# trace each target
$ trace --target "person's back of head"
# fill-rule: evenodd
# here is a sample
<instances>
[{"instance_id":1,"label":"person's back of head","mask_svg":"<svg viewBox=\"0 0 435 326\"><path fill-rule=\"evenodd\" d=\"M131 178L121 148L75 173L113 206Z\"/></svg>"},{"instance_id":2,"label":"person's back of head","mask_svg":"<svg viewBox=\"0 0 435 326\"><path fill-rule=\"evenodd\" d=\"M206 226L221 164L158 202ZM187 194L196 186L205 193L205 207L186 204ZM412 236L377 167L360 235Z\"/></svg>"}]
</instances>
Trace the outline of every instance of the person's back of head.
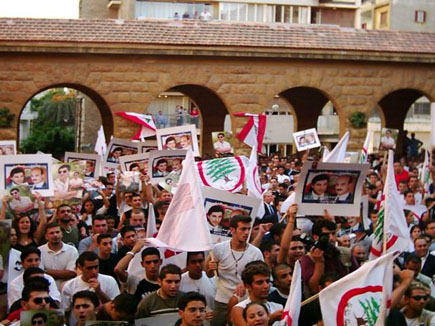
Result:
<instances>
[{"instance_id":1,"label":"person's back of head","mask_svg":"<svg viewBox=\"0 0 435 326\"><path fill-rule=\"evenodd\" d=\"M115 297L112 301L113 307L118 317L113 320L124 321L128 321L134 319L137 309L139 303L137 299L134 295L127 293L122 293Z\"/></svg>"}]
</instances>

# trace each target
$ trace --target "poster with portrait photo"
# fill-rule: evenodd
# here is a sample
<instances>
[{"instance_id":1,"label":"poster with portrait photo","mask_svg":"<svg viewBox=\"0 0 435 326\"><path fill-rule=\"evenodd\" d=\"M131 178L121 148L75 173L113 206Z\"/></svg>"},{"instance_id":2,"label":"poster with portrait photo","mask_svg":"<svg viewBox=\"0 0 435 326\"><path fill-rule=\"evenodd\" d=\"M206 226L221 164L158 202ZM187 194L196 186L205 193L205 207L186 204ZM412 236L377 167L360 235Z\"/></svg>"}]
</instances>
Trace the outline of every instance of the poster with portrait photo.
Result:
<instances>
[{"instance_id":1,"label":"poster with portrait photo","mask_svg":"<svg viewBox=\"0 0 435 326\"><path fill-rule=\"evenodd\" d=\"M177 172L181 171L182 167L182 162L185 158L187 151L185 150L175 150L171 151L163 150L159 150L157 151L151 151L149 154L149 160L148 171L150 178L150 182L154 184L164 181L167 176L172 172Z\"/></svg>"},{"instance_id":2,"label":"poster with portrait photo","mask_svg":"<svg viewBox=\"0 0 435 326\"><path fill-rule=\"evenodd\" d=\"M120 157L129 155L133 155L138 153L138 147L137 142L133 142L127 139L112 138L107 149L103 162L104 167L111 169L117 169L119 162Z\"/></svg>"},{"instance_id":3,"label":"poster with portrait photo","mask_svg":"<svg viewBox=\"0 0 435 326\"><path fill-rule=\"evenodd\" d=\"M136 144L138 148L138 153L147 153L153 150L158 150L157 140L147 140L143 142L136 142Z\"/></svg>"},{"instance_id":4,"label":"poster with portrait photo","mask_svg":"<svg viewBox=\"0 0 435 326\"><path fill-rule=\"evenodd\" d=\"M52 171L54 183L54 197L55 201L60 201L64 202L73 199L81 199L83 196L83 192L85 185L84 179L86 167L86 161L81 160L79 161L74 161L67 163L63 162L58 164L53 164Z\"/></svg>"},{"instance_id":5,"label":"poster with portrait photo","mask_svg":"<svg viewBox=\"0 0 435 326\"><path fill-rule=\"evenodd\" d=\"M9 195L8 203L9 207L13 212L15 216L26 215L32 214L37 212L37 209L35 205L35 199L32 193L30 186L26 185L18 185L20 186L13 187L8 189L8 197Z\"/></svg>"},{"instance_id":6,"label":"poster with portrait photo","mask_svg":"<svg viewBox=\"0 0 435 326\"><path fill-rule=\"evenodd\" d=\"M304 130L293 133L293 135L297 149L297 151L302 151L313 148L320 147L321 145L315 128Z\"/></svg>"},{"instance_id":7,"label":"poster with portrait photo","mask_svg":"<svg viewBox=\"0 0 435 326\"><path fill-rule=\"evenodd\" d=\"M130 155L120 157L120 165L121 171L125 172L126 171L137 171L142 173L143 174L148 174L149 153L142 153L138 154Z\"/></svg>"},{"instance_id":8,"label":"poster with portrait photo","mask_svg":"<svg viewBox=\"0 0 435 326\"><path fill-rule=\"evenodd\" d=\"M313 162L305 162L302 169L296 193L296 197L295 202L299 205L298 213L305 215L316 215L323 216L325 208L331 215L344 216L359 216L361 207L361 198L362 186L367 174L370 164L325 163L318 163L316 168L312 167Z\"/></svg>"},{"instance_id":9,"label":"poster with portrait photo","mask_svg":"<svg viewBox=\"0 0 435 326\"><path fill-rule=\"evenodd\" d=\"M380 142L378 146L378 147L380 151L383 151L396 148L397 141L399 133L399 129L383 128L382 127L381 132Z\"/></svg>"},{"instance_id":10,"label":"poster with portrait photo","mask_svg":"<svg viewBox=\"0 0 435 326\"><path fill-rule=\"evenodd\" d=\"M14 140L3 140L5 141L0 141L0 156L5 155L16 155L16 141Z\"/></svg>"},{"instance_id":11,"label":"poster with portrait photo","mask_svg":"<svg viewBox=\"0 0 435 326\"><path fill-rule=\"evenodd\" d=\"M34 191L38 192L44 197L54 196L54 187L52 174L51 170L52 166L52 156L49 154L25 154L23 155L12 155L0 156L0 189L4 192L5 189L9 189L19 185L28 186Z\"/></svg>"},{"instance_id":12,"label":"poster with portrait photo","mask_svg":"<svg viewBox=\"0 0 435 326\"><path fill-rule=\"evenodd\" d=\"M173 127L171 128L157 129L156 133L158 148L160 150L184 150L191 149L195 156L200 156L196 131L195 125L184 125L186 126Z\"/></svg>"},{"instance_id":13,"label":"poster with portrait photo","mask_svg":"<svg viewBox=\"0 0 435 326\"><path fill-rule=\"evenodd\" d=\"M224 156L234 153L233 144L233 137L231 132L221 131L217 132L212 132L212 140L215 153Z\"/></svg>"},{"instance_id":14,"label":"poster with portrait photo","mask_svg":"<svg viewBox=\"0 0 435 326\"><path fill-rule=\"evenodd\" d=\"M63 326L65 322L64 314L64 310L24 310L26 311L21 311L20 316L20 325L23 326Z\"/></svg>"},{"instance_id":15,"label":"poster with portrait photo","mask_svg":"<svg viewBox=\"0 0 435 326\"><path fill-rule=\"evenodd\" d=\"M261 203L260 199L253 197L231 193L227 191L216 189L209 187L201 187L204 201L204 206L207 218L209 228L213 243L221 242L231 238L230 227L230 220L235 215L246 215L251 216L253 222L255 220L258 209Z\"/></svg>"},{"instance_id":16,"label":"poster with portrait photo","mask_svg":"<svg viewBox=\"0 0 435 326\"><path fill-rule=\"evenodd\" d=\"M70 152L65 152L65 162L68 163L75 161L85 161L86 163L84 178L92 178L96 179L100 176L101 170L101 161L102 157L97 154L80 153Z\"/></svg>"}]
</instances>

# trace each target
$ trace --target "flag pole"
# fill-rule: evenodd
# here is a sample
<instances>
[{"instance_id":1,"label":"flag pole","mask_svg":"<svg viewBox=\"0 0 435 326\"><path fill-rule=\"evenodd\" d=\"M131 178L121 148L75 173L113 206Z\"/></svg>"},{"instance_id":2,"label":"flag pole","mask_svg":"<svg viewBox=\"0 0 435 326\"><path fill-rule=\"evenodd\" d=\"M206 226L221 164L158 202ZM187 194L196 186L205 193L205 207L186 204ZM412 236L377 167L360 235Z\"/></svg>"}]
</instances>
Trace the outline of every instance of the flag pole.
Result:
<instances>
[{"instance_id":1,"label":"flag pole","mask_svg":"<svg viewBox=\"0 0 435 326\"><path fill-rule=\"evenodd\" d=\"M215 260L213 249L212 251L211 249L209 253L212 261L216 261ZM216 281L218 281L219 277L218 276L217 270L212 271L214 272L214 276L216 277Z\"/></svg>"},{"instance_id":2,"label":"flag pole","mask_svg":"<svg viewBox=\"0 0 435 326\"><path fill-rule=\"evenodd\" d=\"M303 306L312 302L312 301L316 301L314 300L318 299L319 295L319 293L318 293L314 295L305 300L301 303L301 306Z\"/></svg>"},{"instance_id":3,"label":"flag pole","mask_svg":"<svg viewBox=\"0 0 435 326\"><path fill-rule=\"evenodd\" d=\"M384 217L383 222L384 224L382 232L383 232L383 247L382 254L384 255L387 251L387 239L385 231L386 230L385 226L386 218L385 204L386 200L384 198ZM392 154L388 152L390 151L386 151L384 154L384 164L387 163L387 167L388 169L388 162L385 160L389 159L389 155L391 155ZM387 176L389 171L387 170ZM388 153L388 157L387 155ZM385 177L386 179L386 176Z\"/></svg>"}]
</instances>

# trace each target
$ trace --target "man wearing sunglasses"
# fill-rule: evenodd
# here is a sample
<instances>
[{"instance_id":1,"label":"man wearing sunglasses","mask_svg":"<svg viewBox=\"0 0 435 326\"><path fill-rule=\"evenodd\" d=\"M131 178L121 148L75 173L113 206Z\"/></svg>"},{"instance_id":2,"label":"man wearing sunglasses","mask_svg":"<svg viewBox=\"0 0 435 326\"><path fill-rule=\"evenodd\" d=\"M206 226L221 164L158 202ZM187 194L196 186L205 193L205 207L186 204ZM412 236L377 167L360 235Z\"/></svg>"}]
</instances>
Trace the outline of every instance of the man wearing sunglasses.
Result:
<instances>
[{"instance_id":1,"label":"man wearing sunglasses","mask_svg":"<svg viewBox=\"0 0 435 326\"><path fill-rule=\"evenodd\" d=\"M414 282L416 283L412 283L406 291L404 296L405 302L405 306L402 310L408 325L420 325L418 326L435 325L435 313L424 309L426 303L429 297L427 295L425 287L419 282Z\"/></svg>"}]
</instances>

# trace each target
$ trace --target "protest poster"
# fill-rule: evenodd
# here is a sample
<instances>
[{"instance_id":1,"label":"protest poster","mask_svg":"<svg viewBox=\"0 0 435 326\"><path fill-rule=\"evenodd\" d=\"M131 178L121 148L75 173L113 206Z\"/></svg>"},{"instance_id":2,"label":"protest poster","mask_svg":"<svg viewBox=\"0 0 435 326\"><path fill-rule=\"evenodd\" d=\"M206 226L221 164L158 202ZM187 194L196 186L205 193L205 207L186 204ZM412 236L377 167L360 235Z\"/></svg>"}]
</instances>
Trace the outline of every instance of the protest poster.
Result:
<instances>
[{"instance_id":1,"label":"protest poster","mask_svg":"<svg viewBox=\"0 0 435 326\"><path fill-rule=\"evenodd\" d=\"M120 163L119 160L120 157L128 155L133 155L138 153L138 143L136 143L127 139L112 138L107 149L106 154L104 157L103 164L105 168L112 169L116 169Z\"/></svg>"},{"instance_id":2,"label":"protest poster","mask_svg":"<svg viewBox=\"0 0 435 326\"><path fill-rule=\"evenodd\" d=\"M387 128L382 128L381 130L381 134L379 146L378 146L380 151L392 149L395 149L399 133L399 130L395 129Z\"/></svg>"},{"instance_id":3,"label":"protest poster","mask_svg":"<svg viewBox=\"0 0 435 326\"><path fill-rule=\"evenodd\" d=\"M26 311L21 311L20 316L20 325L23 326L64 326L65 321L64 312L63 310L24 310Z\"/></svg>"},{"instance_id":4,"label":"protest poster","mask_svg":"<svg viewBox=\"0 0 435 326\"><path fill-rule=\"evenodd\" d=\"M149 169L151 166L151 170L152 171L148 170L150 178L150 182L154 184L158 183L165 180L165 178L170 178L169 175L172 172L181 172L182 166L182 162L186 155L187 150L175 150L171 151L167 150L159 150L157 151L151 151L149 154Z\"/></svg>"},{"instance_id":5,"label":"protest poster","mask_svg":"<svg viewBox=\"0 0 435 326\"><path fill-rule=\"evenodd\" d=\"M145 318L137 319L135 321L135 326L166 326L175 325L175 324L180 317L178 313L169 313L165 314L159 314L158 316Z\"/></svg>"},{"instance_id":6,"label":"protest poster","mask_svg":"<svg viewBox=\"0 0 435 326\"><path fill-rule=\"evenodd\" d=\"M212 137L213 147L215 151L216 154L222 155L224 156L228 154L234 153L233 142L233 136L231 132L223 131L220 131L216 132L212 132Z\"/></svg>"},{"instance_id":7,"label":"protest poster","mask_svg":"<svg viewBox=\"0 0 435 326\"><path fill-rule=\"evenodd\" d=\"M123 156L119 159L121 171L125 172L126 171L137 171L142 173L143 174L147 175L148 173L149 153L138 153L138 154Z\"/></svg>"},{"instance_id":8,"label":"protest poster","mask_svg":"<svg viewBox=\"0 0 435 326\"><path fill-rule=\"evenodd\" d=\"M160 150L184 150L191 149L195 156L200 156L197 136L196 129L195 125L187 125L183 126L173 127L171 128L157 129L156 133L158 148Z\"/></svg>"},{"instance_id":9,"label":"protest poster","mask_svg":"<svg viewBox=\"0 0 435 326\"><path fill-rule=\"evenodd\" d=\"M320 147L321 145L315 128L304 130L293 133L294 140L298 151L302 151L313 148Z\"/></svg>"},{"instance_id":10,"label":"protest poster","mask_svg":"<svg viewBox=\"0 0 435 326\"><path fill-rule=\"evenodd\" d=\"M97 154L80 153L70 152L65 152L65 162L68 163L75 161L79 161L81 160L86 162L86 166L84 176L84 178L92 178L96 179L100 176L101 170L101 163L102 157Z\"/></svg>"},{"instance_id":11,"label":"protest poster","mask_svg":"<svg viewBox=\"0 0 435 326\"><path fill-rule=\"evenodd\" d=\"M3 140L5 141L0 141L0 156L5 155L15 155L17 154L16 149L16 141L14 140Z\"/></svg>"},{"instance_id":12,"label":"protest poster","mask_svg":"<svg viewBox=\"0 0 435 326\"><path fill-rule=\"evenodd\" d=\"M79 161L73 161L69 163L62 162L58 164L53 164L52 169L53 178L54 182L54 197L55 201L60 201L64 202L73 199L80 199L83 197L84 183L84 178L86 167L86 161L81 160Z\"/></svg>"}]
</instances>

